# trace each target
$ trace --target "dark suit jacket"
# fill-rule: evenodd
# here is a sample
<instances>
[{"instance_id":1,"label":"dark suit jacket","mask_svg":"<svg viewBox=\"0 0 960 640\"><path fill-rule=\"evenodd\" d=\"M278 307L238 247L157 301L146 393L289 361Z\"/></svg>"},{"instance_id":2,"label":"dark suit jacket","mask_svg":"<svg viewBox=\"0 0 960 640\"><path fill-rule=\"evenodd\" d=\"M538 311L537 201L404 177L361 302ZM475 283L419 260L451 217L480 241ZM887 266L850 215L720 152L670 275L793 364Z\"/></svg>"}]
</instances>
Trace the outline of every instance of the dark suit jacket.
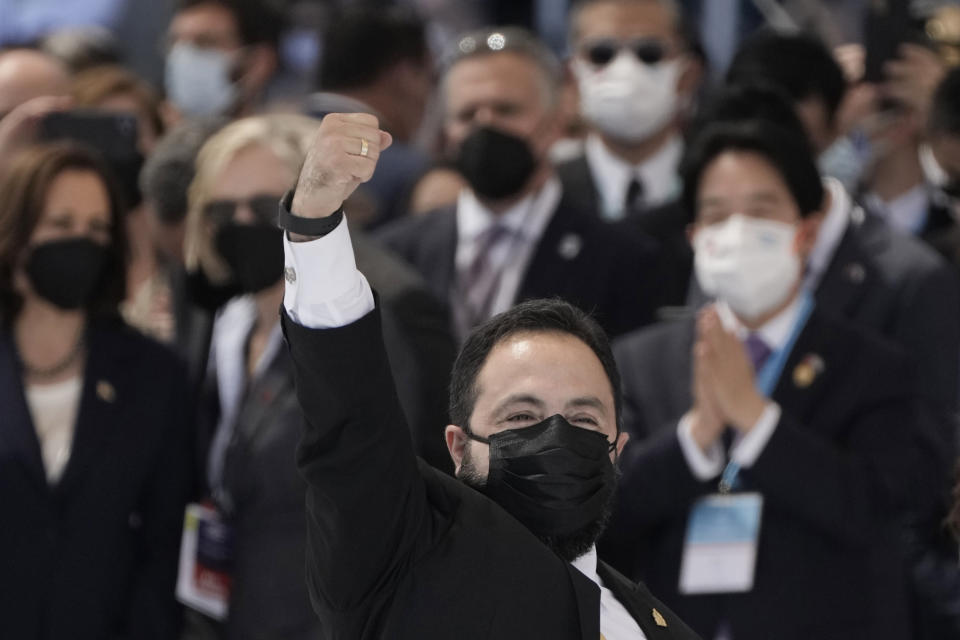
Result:
<instances>
[{"instance_id":1,"label":"dark suit jacket","mask_svg":"<svg viewBox=\"0 0 960 640\"><path fill-rule=\"evenodd\" d=\"M660 297L656 246L647 240L617 231L597 221L562 198L541 238L519 287L515 302L538 298L559 297L591 313L610 334L617 335L650 323ZM434 294L442 300L448 300L455 277L455 259L457 243L457 224L455 207L439 210L421 217L403 219L385 229L377 237L389 248L419 271ZM572 243L580 246L574 254L563 251Z\"/></svg>"},{"instance_id":2,"label":"dark suit jacket","mask_svg":"<svg viewBox=\"0 0 960 640\"><path fill-rule=\"evenodd\" d=\"M918 459L932 438L918 419L911 387L902 383L910 371L902 355L867 331L827 315L817 307L798 339L772 396L783 412L773 435L753 467L742 471L743 491L760 491L765 498L754 589L747 594L683 596L678 591L681 556L689 511L695 498L717 491L717 479L700 483L689 470L675 433L681 416L691 407L691 352L695 328L693 318L666 323L625 337L615 345L615 354L623 377L625 426L634 439L623 455L619 508L600 552L633 577L640 576L699 633L711 638L719 620L729 620L735 640L835 640L857 638L900 640L911 637L906 625L906 579L899 547L900 520L898 515L919 490ZM808 386L795 382L793 373L799 363L813 354L822 360L823 370Z\"/></svg>"},{"instance_id":3,"label":"dark suit jacket","mask_svg":"<svg viewBox=\"0 0 960 640\"><path fill-rule=\"evenodd\" d=\"M306 419L306 429L298 450L298 467L309 485L307 504L308 540L308 582L313 605L324 624L324 637L353 640L375 638L431 640L499 638L595 639L599 637L599 589L579 571L555 555L517 521L486 497L456 480L416 462L398 404L380 336L379 315L376 310L349 326L314 331L295 324L284 314L283 325L292 356L299 401ZM697 637L642 587L631 584L607 567L602 568L604 578L641 625L649 640ZM666 618L668 627L657 626L653 619L654 607Z\"/></svg>"},{"instance_id":4,"label":"dark suit jacket","mask_svg":"<svg viewBox=\"0 0 960 640\"><path fill-rule=\"evenodd\" d=\"M184 370L167 350L121 325L94 327L89 334L89 353L71 457L60 482L51 488L46 479L40 449L24 395L20 373L9 334L0 336L0 496L4 512L0 533L0 637L21 640L92 640L176 638L180 614L173 597L183 510L191 488L191 449Z\"/></svg>"},{"instance_id":5,"label":"dark suit jacket","mask_svg":"<svg viewBox=\"0 0 960 640\"><path fill-rule=\"evenodd\" d=\"M650 209L631 213L623 220L611 224L620 230L656 240L659 250L659 262L657 270L660 281L661 305L669 307L681 306L685 304L693 266L693 254L686 232L688 218L677 199ZM600 220L600 198L586 156L582 155L557 165L557 173L573 207L589 213Z\"/></svg>"}]
</instances>

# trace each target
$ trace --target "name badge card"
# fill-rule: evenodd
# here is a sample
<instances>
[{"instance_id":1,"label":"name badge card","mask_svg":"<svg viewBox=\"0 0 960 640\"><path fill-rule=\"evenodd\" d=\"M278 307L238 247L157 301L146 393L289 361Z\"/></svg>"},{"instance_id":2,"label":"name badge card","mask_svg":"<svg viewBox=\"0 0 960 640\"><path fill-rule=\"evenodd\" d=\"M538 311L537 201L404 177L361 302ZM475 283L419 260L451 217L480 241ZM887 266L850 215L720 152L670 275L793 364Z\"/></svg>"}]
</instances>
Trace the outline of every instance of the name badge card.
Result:
<instances>
[{"instance_id":1,"label":"name badge card","mask_svg":"<svg viewBox=\"0 0 960 640\"><path fill-rule=\"evenodd\" d=\"M186 509L180 554L176 596L180 602L218 621L223 621L227 617L231 583L234 538L233 529L213 507L199 504L189 504Z\"/></svg>"},{"instance_id":2,"label":"name badge card","mask_svg":"<svg viewBox=\"0 0 960 640\"><path fill-rule=\"evenodd\" d=\"M763 496L758 493L737 493L705 496L694 503L688 523L680 575L680 592L687 595L700 594L740 593L750 591L753 587L763 502Z\"/></svg>"}]
</instances>

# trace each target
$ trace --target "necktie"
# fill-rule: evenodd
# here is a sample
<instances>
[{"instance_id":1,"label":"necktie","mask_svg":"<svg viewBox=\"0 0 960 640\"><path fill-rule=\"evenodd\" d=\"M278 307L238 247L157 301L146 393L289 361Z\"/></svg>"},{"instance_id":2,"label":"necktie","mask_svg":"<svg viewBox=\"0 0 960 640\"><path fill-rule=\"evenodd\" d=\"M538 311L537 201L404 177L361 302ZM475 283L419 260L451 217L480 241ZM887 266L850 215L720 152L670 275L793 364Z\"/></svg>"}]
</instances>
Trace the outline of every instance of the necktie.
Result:
<instances>
[{"instance_id":1,"label":"necktie","mask_svg":"<svg viewBox=\"0 0 960 640\"><path fill-rule=\"evenodd\" d=\"M624 211L627 215L642 210L643 206L643 198L644 190L643 185L637 177L633 176L629 182L624 202Z\"/></svg>"},{"instance_id":2,"label":"necktie","mask_svg":"<svg viewBox=\"0 0 960 640\"><path fill-rule=\"evenodd\" d=\"M762 368L772 353L770 348L757 333L750 333L744 343L754 368L754 372L759 372Z\"/></svg>"},{"instance_id":3,"label":"necktie","mask_svg":"<svg viewBox=\"0 0 960 640\"><path fill-rule=\"evenodd\" d=\"M473 260L460 277L458 283L459 294L455 310L460 338L464 338L474 326L488 319L500 279L502 269L497 269L490 259L490 254L497 245L510 234L509 228L500 224L495 224L480 234L477 243L477 251Z\"/></svg>"}]
</instances>

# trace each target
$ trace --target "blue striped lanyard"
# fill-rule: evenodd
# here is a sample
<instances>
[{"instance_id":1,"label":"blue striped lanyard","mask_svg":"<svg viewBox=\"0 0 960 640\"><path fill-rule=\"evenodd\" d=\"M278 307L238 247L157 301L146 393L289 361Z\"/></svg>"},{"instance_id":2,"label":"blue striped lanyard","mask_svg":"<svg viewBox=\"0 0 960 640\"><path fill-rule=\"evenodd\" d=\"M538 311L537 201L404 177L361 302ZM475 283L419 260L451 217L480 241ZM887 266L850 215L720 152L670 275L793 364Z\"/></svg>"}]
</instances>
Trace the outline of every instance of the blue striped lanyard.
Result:
<instances>
[{"instance_id":1,"label":"blue striped lanyard","mask_svg":"<svg viewBox=\"0 0 960 640\"><path fill-rule=\"evenodd\" d=\"M794 325L783 347L772 353L757 375L755 381L756 388L763 396L769 398L772 394L781 376L787 361L815 306L812 294L805 287L800 294L800 305ZM737 477L741 469L740 465L731 459L724 468L719 485L719 492L725 494L736 488Z\"/></svg>"}]
</instances>

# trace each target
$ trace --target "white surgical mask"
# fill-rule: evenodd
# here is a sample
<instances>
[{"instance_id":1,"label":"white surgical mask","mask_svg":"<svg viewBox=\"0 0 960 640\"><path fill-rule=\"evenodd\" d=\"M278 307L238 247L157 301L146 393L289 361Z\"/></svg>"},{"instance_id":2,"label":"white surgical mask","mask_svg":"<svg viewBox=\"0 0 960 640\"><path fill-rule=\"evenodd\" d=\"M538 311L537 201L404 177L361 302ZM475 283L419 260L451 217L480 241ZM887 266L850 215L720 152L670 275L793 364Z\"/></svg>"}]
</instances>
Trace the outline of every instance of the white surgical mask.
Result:
<instances>
[{"instance_id":1,"label":"white surgical mask","mask_svg":"<svg viewBox=\"0 0 960 640\"><path fill-rule=\"evenodd\" d=\"M613 61L598 69L582 59L574 60L573 69L578 81L582 114L591 124L610 137L629 142L639 142L651 136L668 123L676 114L678 103L677 85L683 66L682 59L668 60L649 65L638 60L634 54L626 50L621 50Z\"/></svg>"},{"instance_id":2,"label":"white surgical mask","mask_svg":"<svg viewBox=\"0 0 960 640\"><path fill-rule=\"evenodd\" d=\"M234 63L232 55L216 49L200 48L188 43L178 43L172 47L166 59L165 82L168 95L173 104L188 117L224 115L234 106L238 96L237 85L231 81L231 70Z\"/></svg>"},{"instance_id":3,"label":"white surgical mask","mask_svg":"<svg viewBox=\"0 0 960 640\"><path fill-rule=\"evenodd\" d=\"M795 250L796 226L788 223L766 220L735 214L720 223L701 228L694 237L695 271L699 285L705 293L727 303L737 315L748 320L755 319L776 308L787 300L801 274L801 261Z\"/></svg>"}]
</instances>

